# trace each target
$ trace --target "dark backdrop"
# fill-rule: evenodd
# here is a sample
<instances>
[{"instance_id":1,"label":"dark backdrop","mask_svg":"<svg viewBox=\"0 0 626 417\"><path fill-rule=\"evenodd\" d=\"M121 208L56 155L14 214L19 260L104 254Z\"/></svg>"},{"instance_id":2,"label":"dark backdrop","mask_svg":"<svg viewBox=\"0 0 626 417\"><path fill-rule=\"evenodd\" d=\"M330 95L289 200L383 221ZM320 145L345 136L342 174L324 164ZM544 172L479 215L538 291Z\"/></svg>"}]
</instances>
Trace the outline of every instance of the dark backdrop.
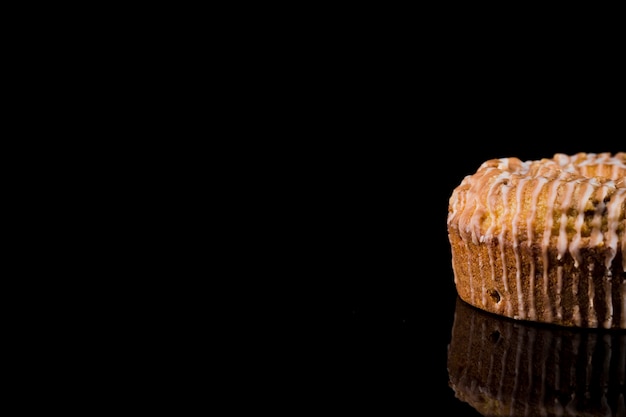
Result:
<instances>
[{"instance_id":1,"label":"dark backdrop","mask_svg":"<svg viewBox=\"0 0 626 417\"><path fill-rule=\"evenodd\" d=\"M305 187L306 224L311 260L305 264L313 275L307 289L321 288L320 304L330 298L337 307L324 324L321 339L332 359L319 368L323 375L313 397L318 401L331 392L350 410L371 410L375 406L385 414L398 414L389 409L400 407L402 415L478 416L470 406L456 399L449 385L446 363L456 300L446 226L448 200L453 188L488 159L514 156L524 160L551 157L557 153L626 151L620 68L614 61L615 54L605 52L600 42L574 42L570 44L527 44L527 28L511 38L492 31L460 30L446 23L433 32L427 25L396 25L384 32L366 19L367 30L347 30L347 36L331 37L316 57L306 56L307 76L301 79L304 91L296 90L307 106L290 106L296 116L293 143L306 136L306 153L312 164L306 167L311 188Z\"/></svg>"}]
</instances>

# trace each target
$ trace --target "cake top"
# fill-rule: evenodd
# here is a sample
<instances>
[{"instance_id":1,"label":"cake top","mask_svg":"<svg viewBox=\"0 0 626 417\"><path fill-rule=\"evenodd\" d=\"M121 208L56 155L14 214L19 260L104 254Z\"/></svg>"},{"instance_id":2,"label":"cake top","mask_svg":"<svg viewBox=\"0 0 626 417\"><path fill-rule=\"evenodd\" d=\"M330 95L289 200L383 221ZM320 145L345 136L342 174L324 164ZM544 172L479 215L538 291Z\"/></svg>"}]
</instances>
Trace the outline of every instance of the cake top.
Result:
<instances>
[{"instance_id":1,"label":"cake top","mask_svg":"<svg viewBox=\"0 0 626 417\"><path fill-rule=\"evenodd\" d=\"M537 178L541 177L550 180L557 179L563 181L589 181L595 185L607 183L607 185L617 187L626 187L626 152L620 152L615 154L607 153L579 153L572 155L558 153L551 159L531 160L523 162L515 157L494 159L484 162L479 168L475 176L485 170L498 169L505 175L510 174L511 177L530 178Z\"/></svg>"},{"instance_id":2,"label":"cake top","mask_svg":"<svg viewBox=\"0 0 626 417\"><path fill-rule=\"evenodd\" d=\"M523 243L534 244L545 250L550 246L556 246L561 257L567 250L577 259L582 245L608 247L607 263L611 262L617 252L626 252L626 242L624 238L626 226L626 152L612 153L581 153L571 155L558 153L552 158L524 162L515 157L492 159L481 164L476 173L466 176L458 187L454 189L449 201L448 226L459 229L461 236L476 243L490 239L507 239L518 245ZM626 256L622 256L623 267L626 271Z\"/></svg>"}]
</instances>

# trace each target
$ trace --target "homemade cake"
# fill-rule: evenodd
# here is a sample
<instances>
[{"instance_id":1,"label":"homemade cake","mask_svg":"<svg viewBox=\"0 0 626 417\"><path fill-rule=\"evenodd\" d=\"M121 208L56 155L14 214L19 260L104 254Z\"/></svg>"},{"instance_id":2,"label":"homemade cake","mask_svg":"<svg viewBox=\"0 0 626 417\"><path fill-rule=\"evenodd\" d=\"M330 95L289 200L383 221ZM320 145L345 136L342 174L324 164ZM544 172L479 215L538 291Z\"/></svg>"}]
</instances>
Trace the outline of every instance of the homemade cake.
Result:
<instances>
[{"instance_id":1,"label":"homemade cake","mask_svg":"<svg viewBox=\"0 0 626 417\"><path fill-rule=\"evenodd\" d=\"M474 174L466 176L450 196L447 222L455 284L459 297L470 304L487 311L516 319L579 327L626 329L626 153L581 153L572 155L556 154L550 159L523 161L514 157L487 160Z\"/></svg>"},{"instance_id":2,"label":"homemade cake","mask_svg":"<svg viewBox=\"0 0 626 417\"><path fill-rule=\"evenodd\" d=\"M549 326L537 323L523 322L485 312L474 307L457 298L457 303L448 351L447 362L449 385L458 399L469 404L484 416L529 416L560 417L571 416L626 417L626 332L600 329L590 330L581 328Z\"/></svg>"}]
</instances>

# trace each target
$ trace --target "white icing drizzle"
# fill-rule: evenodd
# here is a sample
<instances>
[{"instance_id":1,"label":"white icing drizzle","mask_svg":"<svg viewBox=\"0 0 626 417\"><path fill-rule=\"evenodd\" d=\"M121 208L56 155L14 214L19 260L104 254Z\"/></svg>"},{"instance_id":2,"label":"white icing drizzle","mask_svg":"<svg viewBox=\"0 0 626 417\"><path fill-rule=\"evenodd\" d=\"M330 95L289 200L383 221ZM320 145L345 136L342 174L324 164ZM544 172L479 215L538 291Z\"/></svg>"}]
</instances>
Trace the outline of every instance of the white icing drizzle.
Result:
<instances>
[{"instance_id":1,"label":"white icing drizzle","mask_svg":"<svg viewBox=\"0 0 626 417\"><path fill-rule=\"evenodd\" d=\"M495 261L493 251L491 244L490 243L487 247L488 251L490 265L492 281L496 282L495 281ZM499 305L501 305L499 302L496 307L497 309Z\"/></svg>"},{"instance_id":2,"label":"white icing drizzle","mask_svg":"<svg viewBox=\"0 0 626 417\"><path fill-rule=\"evenodd\" d=\"M603 323L603 328L611 328L613 321L613 317L614 311L613 307L611 287L612 287L612 280L608 273L605 277L604 283L605 303L607 307L607 314Z\"/></svg>"},{"instance_id":3,"label":"white icing drizzle","mask_svg":"<svg viewBox=\"0 0 626 417\"><path fill-rule=\"evenodd\" d=\"M481 272L481 299L482 305L486 305L487 299L487 293L486 278L483 272L484 271L483 260L481 254L481 252L478 252L478 256L479 272Z\"/></svg>"},{"instance_id":4,"label":"white icing drizzle","mask_svg":"<svg viewBox=\"0 0 626 417\"><path fill-rule=\"evenodd\" d=\"M553 180L549 188L548 195L546 199L546 223L541 244L541 248L543 267L543 283L544 307L545 305L543 319L548 322L552 321L552 312L549 294L549 267L550 265L548 255L549 246L554 220L554 211L558 188L561 182L557 180ZM560 303L560 297L557 301Z\"/></svg>"},{"instance_id":5,"label":"white icing drizzle","mask_svg":"<svg viewBox=\"0 0 626 417\"><path fill-rule=\"evenodd\" d=\"M475 292L473 280L474 280L472 269L472 261L471 257L468 257L467 261L468 263L467 267L468 269L469 279L470 297L471 303L475 304ZM467 241L465 241L466 250L467 250L469 254L470 249Z\"/></svg>"},{"instance_id":6,"label":"white icing drizzle","mask_svg":"<svg viewBox=\"0 0 626 417\"><path fill-rule=\"evenodd\" d=\"M506 229L506 225L504 222L501 226L501 230L498 238L498 242L500 246L501 251L502 273L502 279L505 292L505 303L506 313L508 316L512 316L512 304L510 301L510 294L508 282L506 261L504 239ZM504 208L503 209L503 216L506 216L508 207L507 201L509 188L507 184L503 184L502 189L502 196Z\"/></svg>"},{"instance_id":7,"label":"white icing drizzle","mask_svg":"<svg viewBox=\"0 0 626 417\"><path fill-rule=\"evenodd\" d=\"M607 252L607 256L605 262L605 267L609 270L615 255L616 257L619 236L617 232L619 225L619 218L620 214L624 209L624 202L626 199L626 188L618 188L607 205L607 228L606 245L611 249ZM625 272L626 270L626 263L624 263L624 245L625 239L623 234L621 238L622 262L622 267Z\"/></svg>"},{"instance_id":8,"label":"white icing drizzle","mask_svg":"<svg viewBox=\"0 0 626 417\"><path fill-rule=\"evenodd\" d=\"M517 318L524 319L526 318L524 307L523 292L521 278L522 273L521 266L521 257L518 236L518 226L520 213L522 212L522 197L523 191L528 179L524 178L518 182L515 198L516 199L515 210L512 219L512 231L511 229L513 244L513 248L516 266L516 287L518 299L518 314Z\"/></svg>"},{"instance_id":9,"label":"white icing drizzle","mask_svg":"<svg viewBox=\"0 0 626 417\"><path fill-rule=\"evenodd\" d=\"M572 275L572 283L573 303L572 307L573 319L574 323L579 326L582 324L579 301L578 299L579 283L579 272L575 271ZM559 283L563 282L562 281L562 267L559 267ZM559 306L559 319L562 318L560 304Z\"/></svg>"},{"instance_id":10,"label":"white icing drizzle","mask_svg":"<svg viewBox=\"0 0 626 417\"><path fill-rule=\"evenodd\" d=\"M527 240L529 253L533 253L532 243L534 242L534 230L533 221L536 217L537 199L544 186L548 181L546 178L540 177L537 185L534 189L531 198L530 208L531 212L527 219L526 227L527 229ZM536 264L534 256L533 256L530 263L529 282L530 289L529 294L529 307L528 318L532 320L536 320L536 312L534 295L535 285Z\"/></svg>"},{"instance_id":11,"label":"white icing drizzle","mask_svg":"<svg viewBox=\"0 0 626 417\"><path fill-rule=\"evenodd\" d=\"M567 250L568 245L567 228L567 217L568 219L567 209L570 207L575 184L574 182L569 182L565 184L566 193L560 207L562 212L560 220L560 226L558 239L557 244L557 259L560 260L562 259Z\"/></svg>"},{"instance_id":12,"label":"white icing drizzle","mask_svg":"<svg viewBox=\"0 0 626 417\"><path fill-rule=\"evenodd\" d=\"M613 181L610 181L600 186L600 192L598 197L599 203L595 210L594 217L591 223L592 227L589 244L591 247L595 247L601 244L603 239L602 230L602 216L604 211L606 207L604 200L610 190L615 188L615 185Z\"/></svg>"},{"instance_id":13,"label":"white icing drizzle","mask_svg":"<svg viewBox=\"0 0 626 417\"><path fill-rule=\"evenodd\" d=\"M582 226L584 221L585 207L594 190L593 186L588 182L582 182L579 187L585 190L581 192L577 200L578 201L577 208L578 213L574 224L575 234L569 245L569 251L574 261L574 265L577 269L583 261L580 254L580 244L582 237Z\"/></svg>"},{"instance_id":14,"label":"white icing drizzle","mask_svg":"<svg viewBox=\"0 0 626 417\"><path fill-rule=\"evenodd\" d=\"M591 325L591 327L597 327L597 314L594 305L595 291L595 287L593 277L594 264L590 264L588 268L589 273L588 274L588 298L589 302L588 307L588 325Z\"/></svg>"}]
</instances>

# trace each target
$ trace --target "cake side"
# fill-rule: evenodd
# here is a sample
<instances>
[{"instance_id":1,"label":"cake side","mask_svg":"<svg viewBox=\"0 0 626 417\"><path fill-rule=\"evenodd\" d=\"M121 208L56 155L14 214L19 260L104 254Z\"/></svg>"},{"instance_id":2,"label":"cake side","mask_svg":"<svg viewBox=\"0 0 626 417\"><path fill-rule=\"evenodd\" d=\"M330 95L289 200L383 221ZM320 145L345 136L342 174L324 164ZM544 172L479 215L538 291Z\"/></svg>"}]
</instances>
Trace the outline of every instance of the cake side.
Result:
<instances>
[{"instance_id":1,"label":"cake side","mask_svg":"<svg viewBox=\"0 0 626 417\"><path fill-rule=\"evenodd\" d=\"M462 240L458 234L451 233L452 261L456 286L459 297L470 304L490 312L521 320L526 320L570 326L596 328L626 328L626 272L621 268L622 256L619 252L607 269L604 263L606 254L599 248L584 248L580 250L581 262L576 262L569 253L560 258L558 249L550 248L545 251L537 245L522 245L517 247L510 243L501 244L495 239L477 244Z\"/></svg>"}]
</instances>

